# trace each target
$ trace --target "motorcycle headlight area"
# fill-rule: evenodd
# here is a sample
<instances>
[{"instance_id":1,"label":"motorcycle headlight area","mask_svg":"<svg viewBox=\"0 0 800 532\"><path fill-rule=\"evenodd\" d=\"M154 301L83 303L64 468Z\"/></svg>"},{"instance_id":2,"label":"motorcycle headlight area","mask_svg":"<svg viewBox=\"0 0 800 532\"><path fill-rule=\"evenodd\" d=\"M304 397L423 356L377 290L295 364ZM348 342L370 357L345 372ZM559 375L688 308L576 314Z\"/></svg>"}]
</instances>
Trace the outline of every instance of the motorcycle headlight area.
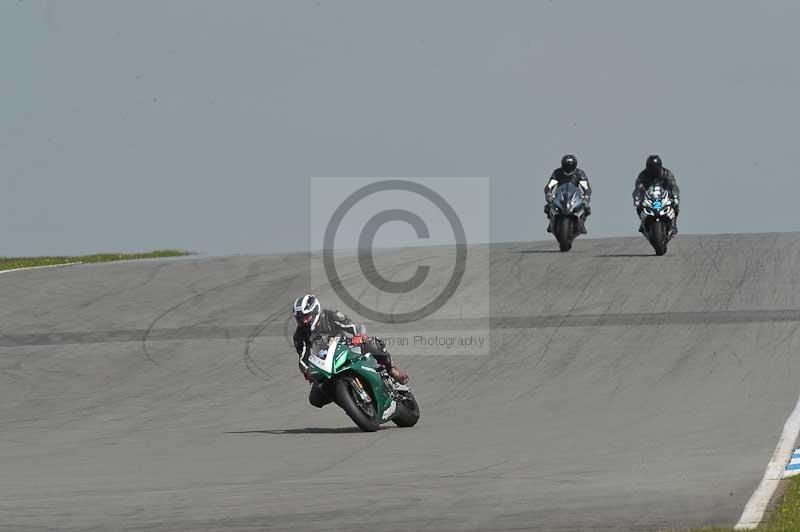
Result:
<instances>
[{"instance_id":1,"label":"motorcycle headlight area","mask_svg":"<svg viewBox=\"0 0 800 532\"><path fill-rule=\"evenodd\" d=\"M641 212L643 218L649 216L669 216L673 209L669 206L666 206L661 209L650 208L648 207L644 207Z\"/></svg>"},{"instance_id":2,"label":"motorcycle headlight area","mask_svg":"<svg viewBox=\"0 0 800 532\"><path fill-rule=\"evenodd\" d=\"M565 213L571 213L578 210L583 207L580 205L581 201L580 198L571 197L562 201L559 206L564 206L560 210Z\"/></svg>"}]
</instances>

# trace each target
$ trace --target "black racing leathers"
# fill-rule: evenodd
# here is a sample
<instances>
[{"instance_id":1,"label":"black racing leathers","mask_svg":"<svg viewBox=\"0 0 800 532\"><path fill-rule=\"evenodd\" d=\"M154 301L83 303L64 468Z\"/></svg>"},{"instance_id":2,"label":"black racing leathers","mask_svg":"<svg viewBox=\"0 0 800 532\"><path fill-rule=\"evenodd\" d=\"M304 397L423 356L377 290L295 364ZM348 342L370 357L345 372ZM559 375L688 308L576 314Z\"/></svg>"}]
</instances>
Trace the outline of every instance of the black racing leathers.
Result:
<instances>
[{"instance_id":1,"label":"black racing leathers","mask_svg":"<svg viewBox=\"0 0 800 532\"><path fill-rule=\"evenodd\" d=\"M570 182L580 187L583 192L584 205L589 206L592 190L587 177L584 171L580 169L576 169L572 174L566 174L561 168L557 168L553 172L544 189L545 196L547 204L552 203L556 188L562 184Z\"/></svg>"},{"instance_id":2,"label":"black racing leathers","mask_svg":"<svg viewBox=\"0 0 800 532\"><path fill-rule=\"evenodd\" d=\"M666 167L662 167L658 175L652 175L646 170L641 171L636 180L634 189L632 193L634 204L637 208L641 205L645 191L653 184L659 184L666 188L672 195L676 213L677 215L678 207L680 200L680 190L677 184L674 174Z\"/></svg>"},{"instance_id":3,"label":"black racing leathers","mask_svg":"<svg viewBox=\"0 0 800 532\"><path fill-rule=\"evenodd\" d=\"M317 323L313 325L313 331L311 326L298 326L293 336L294 345L299 357L298 362L299 369L304 372L308 369L307 360L313 345L318 342L327 342L328 337L341 333L345 334L351 337L359 333L360 327L355 324L343 313L334 309L322 309ZM384 341L376 337L369 337L368 341L362 346L362 352L369 352L375 357L376 361L390 369L393 365L390 354L386 349Z\"/></svg>"}]
</instances>

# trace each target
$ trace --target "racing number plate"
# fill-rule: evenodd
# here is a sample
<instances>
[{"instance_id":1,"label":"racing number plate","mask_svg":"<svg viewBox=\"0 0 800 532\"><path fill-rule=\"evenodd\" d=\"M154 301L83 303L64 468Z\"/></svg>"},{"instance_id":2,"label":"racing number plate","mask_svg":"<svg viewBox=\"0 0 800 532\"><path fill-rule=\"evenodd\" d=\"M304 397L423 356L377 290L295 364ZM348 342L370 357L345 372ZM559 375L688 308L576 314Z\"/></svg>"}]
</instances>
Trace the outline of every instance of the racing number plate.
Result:
<instances>
[{"instance_id":1,"label":"racing number plate","mask_svg":"<svg viewBox=\"0 0 800 532\"><path fill-rule=\"evenodd\" d=\"M332 373L334 357L339 340L338 336L331 339L328 345L327 353L323 359L315 354L311 354L308 359L311 364L328 373Z\"/></svg>"}]
</instances>

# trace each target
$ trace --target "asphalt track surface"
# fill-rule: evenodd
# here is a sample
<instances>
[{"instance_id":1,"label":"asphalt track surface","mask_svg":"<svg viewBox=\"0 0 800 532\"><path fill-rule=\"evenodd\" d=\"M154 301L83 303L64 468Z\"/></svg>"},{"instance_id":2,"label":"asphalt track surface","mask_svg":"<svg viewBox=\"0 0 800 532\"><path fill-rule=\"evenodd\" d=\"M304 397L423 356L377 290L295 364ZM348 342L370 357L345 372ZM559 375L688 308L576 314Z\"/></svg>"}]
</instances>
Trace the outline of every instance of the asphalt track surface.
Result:
<instances>
[{"instance_id":1,"label":"asphalt track surface","mask_svg":"<svg viewBox=\"0 0 800 532\"><path fill-rule=\"evenodd\" d=\"M318 410L306 404L307 389L283 334L289 301L309 288L308 255L208 258L87 265L0 274L0 530L639 530L735 523L761 477L797 395L800 310L800 235L679 236L665 257L657 258L642 238L579 240L570 254L557 253L555 241L496 245L491 247L491 356L401 356L397 362L410 372L423 415L417 427L361 434L335 405ZM397 251L396 264L412 264L421 251ZM436 262L437 251L427 250L424 260Z\"/></svg>"}]
</instances>

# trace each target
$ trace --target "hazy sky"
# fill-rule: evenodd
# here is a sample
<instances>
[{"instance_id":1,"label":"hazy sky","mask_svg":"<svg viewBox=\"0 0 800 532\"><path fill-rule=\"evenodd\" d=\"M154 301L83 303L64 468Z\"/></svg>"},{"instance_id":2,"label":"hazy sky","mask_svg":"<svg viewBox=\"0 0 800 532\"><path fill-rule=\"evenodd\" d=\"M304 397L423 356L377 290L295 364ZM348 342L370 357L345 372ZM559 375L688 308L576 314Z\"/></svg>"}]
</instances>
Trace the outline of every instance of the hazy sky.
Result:
<instances>
[{"instance_id":1,"label":"hazy sky","mask_svg":"<svg viewBox=\"0 0 800 532\"><path fill-rule=\"evenodd\" d=\"M311 176L490 176L493 188L493 240L547 239L542 211L544 182L564 152L576 153L595 190L589 236L637 235L629 192L648 152L658 152L677 176L682 190L682 231L686 233L800 230L795 194L800 160L800 71L796 57L800 3L795 0L579 1L464 2L224 1L0 0L0 255L57 253L178 247L213 253L266 252L305 248L309 240L308 181Z\"/></svg>"}]
</instances>

